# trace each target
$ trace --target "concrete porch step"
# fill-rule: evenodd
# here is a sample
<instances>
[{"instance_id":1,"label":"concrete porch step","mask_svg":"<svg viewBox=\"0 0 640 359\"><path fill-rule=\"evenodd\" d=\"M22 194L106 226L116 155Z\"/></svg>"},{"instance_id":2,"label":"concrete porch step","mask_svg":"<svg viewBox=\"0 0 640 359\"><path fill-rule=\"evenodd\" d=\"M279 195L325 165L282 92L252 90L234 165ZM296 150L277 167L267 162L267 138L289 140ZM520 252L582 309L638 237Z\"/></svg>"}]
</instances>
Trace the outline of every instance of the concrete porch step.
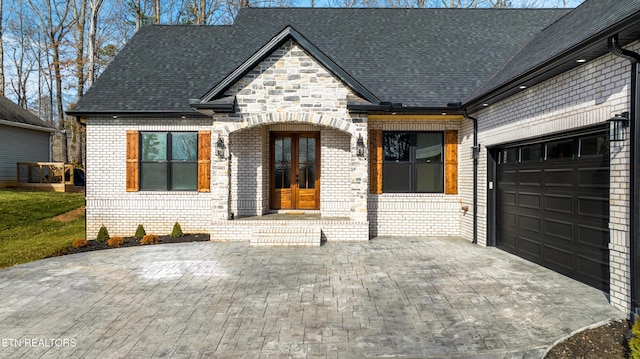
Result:
<instances>
[{"instance_id":1,"label":"concrete porch step","mask_svg":"<svg viewBox=\"0 0 640 359\"><path fill-rule=\"evenodd\" d=\"M254 246L261 245L288 245L320 246L321 242L321 228L318 226L292 226L274 225L272 226L263 226L254 232L250 241L250 245Z\"/></svg>"}]
</instances>

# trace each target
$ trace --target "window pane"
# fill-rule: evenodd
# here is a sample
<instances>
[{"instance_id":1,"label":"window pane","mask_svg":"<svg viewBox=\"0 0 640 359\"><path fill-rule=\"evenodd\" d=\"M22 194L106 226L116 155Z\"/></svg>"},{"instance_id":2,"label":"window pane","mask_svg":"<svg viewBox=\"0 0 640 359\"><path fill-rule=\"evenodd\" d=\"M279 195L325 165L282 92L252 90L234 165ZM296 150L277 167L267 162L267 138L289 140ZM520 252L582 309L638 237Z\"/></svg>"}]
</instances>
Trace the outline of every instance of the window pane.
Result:
<instances>
[{"instance_id":1,"label":"window pane","mask_svg":"<svg viewBox=\"0 0 640 359\"><path fill-rule=\"evenodd\" d=\"M580 140L580 156L601 156L609 154L609 142L607 136L604 134L582 138Z\"/></svg>"},{"instance_id":2,"label":"window pane","mask_svg":"<svg viewBox=\"0 0 640 359\"><path fill-rule=\"evenodd\" d=\"M557 142L546 144L546 160L563 159L569 159L573 158L574 148L574 141L561 141Z\"/></svg>"},{"instance_id":3,"label":"window pane","mask_svg":"<svg viewBox=\"0 0 640 359\"><path fill-rule=\"evenodd\" d=\"M411 178L410 174L411 168L411 163L385 163L383 166L383 192L411 192Z\"/></svg>"},{"instance_id":4,"label":"window pane","mask_svg":"<svg viewBox=\"0 0 640 359\"><path fill-rule=\"evenodd\" d=\"M172 160L197 161L197 133L179 133L172 133Z\"/></svg>"},{"instance_id":5,"label":"window pane","mask_svg":"<svg viewBox=\"0 0 640 359\"><path fill-rule=\"evenodd\" d=\"M416 160L420 162L441 162L442 160L443 146L442 133L417 133L416 154Z\"/></svg>"},{"instance_id":6,"label":"window pane","mask_svg":"<svg viewBox=\"0 0 640 359\"><path fill-rule=\"evenodd\" d=\"M171 182L172 187L171 190L197 190L197 163L179 163L172 163Z\"/></svg>"},{"instance_id":7,"label":"window pane","mask_svg":"<svg viewBox=\"0 0 640 359\"><path fill-rule=\"evenodd\" d=\"M141 190L167 190L167 163L141 163L141 185L140 183Z\"/></svg>"},{"instance_id":8,"label":"window pane","mask_svg":"<svg viewBox=\"0 0 640 359\"><path fill-rule=\"evenodd\" d=\"M160 161L167 160L167 132L157 132L155 133L142 133L141 137L142 141L142 155L141 157L143 161Z\"/></svg>"},{"instance_id":9,"label":"window pane","mask_svg":"<svg viewBox=\"0 0 640 359\"><path fill-rule=\"evenodd\" d=\"M282 188L289 188L291 187L290 178L290 164L286 163L288 164L284 164L283 169L283 176L284 184Z\"/></svg>"},{"instance_id":10,"label":"window pane","mask_svg":"<svg viewBox=\"0 0 640 359\"><path fill-rule=\"evenodd\" d=\"M385 132L383 137L383 141L384 161L409 161L410 157L410 151L411 137L410 133Z\"/></svg>"},{"instance_id":11,"label":"window pane","mask_svg":"<svg viewBox=\"0 0 640 359\"><path fill-rule=\"evenodd\" d=\"M416 165L416 192L443 192L443 165L440 163L420 163Z\"/></svg>"},{"instance_id":12,"label":"window pane","mask_svg":"<svg viewBox=\"0 0 640 359\"><path fill-rule=\"evenodd\" d=\"M542 149L541 145L531 145L529 146L521 147L520 151L520 162L539 162L542 157Z\"/></svg>"}]
</instances>

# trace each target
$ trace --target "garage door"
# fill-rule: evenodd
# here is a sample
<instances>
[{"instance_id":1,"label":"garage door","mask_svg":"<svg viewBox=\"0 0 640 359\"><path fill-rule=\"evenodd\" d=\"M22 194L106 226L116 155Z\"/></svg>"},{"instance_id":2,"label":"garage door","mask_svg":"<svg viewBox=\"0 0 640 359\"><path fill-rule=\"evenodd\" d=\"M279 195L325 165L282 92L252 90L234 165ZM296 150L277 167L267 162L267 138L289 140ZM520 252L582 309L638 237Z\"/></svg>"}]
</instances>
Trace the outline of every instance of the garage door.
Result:
<instances>
[{"instance_id":1,"label":"garage door","mask_svg":"<svg viewBox=\"0 0 640 359\"><path fill-rule=\"evenodd\" d=\"M552 140L539 143L503 147L498 150L498 158L496 182L496 243L499 248L563 274L604 291L609 291L609 255L608 251L609 235L608 225L609 217L609 153L607 136L605 132L587 134L577 137Z\"/></svg>"}]
</instances>

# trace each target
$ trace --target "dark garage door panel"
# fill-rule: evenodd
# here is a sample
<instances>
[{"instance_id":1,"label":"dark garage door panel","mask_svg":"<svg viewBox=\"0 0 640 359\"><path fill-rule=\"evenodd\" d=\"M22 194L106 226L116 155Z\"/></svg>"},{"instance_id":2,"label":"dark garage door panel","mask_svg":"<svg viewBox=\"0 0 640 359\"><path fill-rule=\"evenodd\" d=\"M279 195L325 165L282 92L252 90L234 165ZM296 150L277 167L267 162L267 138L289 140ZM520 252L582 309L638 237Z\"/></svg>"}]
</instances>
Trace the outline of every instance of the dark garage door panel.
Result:
<instances>
[{"instance_id":1,"label":"dark garage door panel","mask_svg":"<svg viewBox=\"0 0 640 359\"><path fill-rule=\"evenodd\" d=\"M590 158L545 162L501 164L497 165L496 200L497 247L539 264L604 291L609 291L609 232L608 228L609 212L609 162L602 158Z\"/></svg>"}]
</instances>

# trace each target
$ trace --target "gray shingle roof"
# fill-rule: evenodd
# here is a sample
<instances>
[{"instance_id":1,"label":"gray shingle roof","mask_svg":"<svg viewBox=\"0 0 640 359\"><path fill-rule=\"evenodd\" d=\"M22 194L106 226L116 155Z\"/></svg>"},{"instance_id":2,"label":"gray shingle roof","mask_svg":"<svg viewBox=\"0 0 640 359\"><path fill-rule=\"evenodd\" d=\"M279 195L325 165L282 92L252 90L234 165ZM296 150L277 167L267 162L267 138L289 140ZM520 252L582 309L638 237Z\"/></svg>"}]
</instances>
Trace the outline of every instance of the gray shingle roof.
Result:
<instances>
[{"instance_id":1,"label":"gray shingle roof","mask_svg":"<svg viewBox=\"0 0 640 359\"><path fill-rule=\"evenodd\" d=\"M0 120L2 120L16 123L34 126L41 127L48 130L55 128L47 123L28 111L24 109L7 98L3 96L0 96Z\"/></svg>"},{"instance_id":2,"label":"gray shingle roof","mask_svg":"<svg viewBox=\"0 0 640 359\"><path fill-rule=\"evenodd\" d=\"M240 10L234 26L150 26L142 28L127 45L73 110L73 114L133 112L153 112L192 113L188 99L200 98L287 26L292 26L335 63L382 101L399 102L409 106L437 107L469 97L499 69L515 53L539 32L569 11L562 9L366 9L253 8Z\"/></svg>"},{"instance_id":3,"label":"gray shingle roof","mask_svg":"<svg viewBox=\"0 0 640 359\"><path fill-rule=\"evenodd\" d=\"M482 86L476 90L469 100L479 97L509 82L519 78L548 61L576 47L597 35L629 18L637 16L640 9L640 0L592 0L587 1L552 24L544 29L516 54ZM606 52L606 35L600 41L601 52Z\"/></svg>"}]
</instances>

